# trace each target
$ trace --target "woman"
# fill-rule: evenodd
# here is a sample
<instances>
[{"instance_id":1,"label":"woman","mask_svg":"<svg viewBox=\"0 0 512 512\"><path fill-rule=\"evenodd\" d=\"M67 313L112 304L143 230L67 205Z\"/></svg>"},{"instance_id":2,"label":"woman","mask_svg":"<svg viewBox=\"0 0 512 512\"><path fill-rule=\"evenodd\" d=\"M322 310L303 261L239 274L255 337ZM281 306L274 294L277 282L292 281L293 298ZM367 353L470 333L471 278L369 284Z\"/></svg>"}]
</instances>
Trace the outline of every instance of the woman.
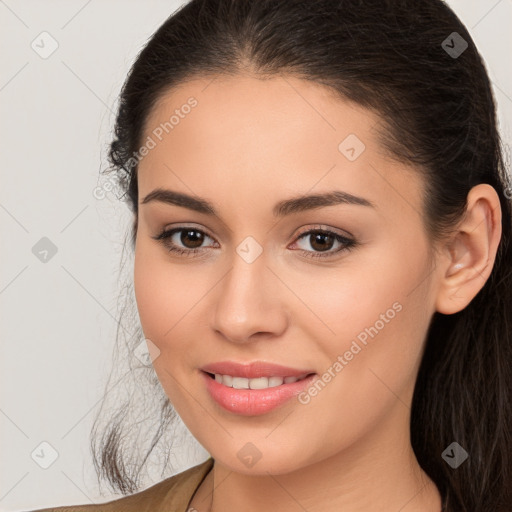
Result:
<instances>
[{"instance_id":1,"label":"woman","mask_svg":"<svg viewBox=\"0 0 512 512\"><path fill-rule=\"evenodd\" d=\"M133 213L134 289L140 322L156 375L154 393L163 390L159 421L154 437L140 436L137 442L150 444L142 460L124 440L128 428L123 416L135 403L123 401L103 432L95 431L95 460L100 474L126 496L106 504L59 508L50 510L253 511L324 511L483 512L511 510L511 322L512 314L511 194L496 125L495 107L485 67L465 27L441 0L314 0L192 0L169 18L152 37L135 62L123 89L109 157ZM137 477L176 413L212 457L203 463L140 492Z\"/></svg>"}]
</instances>

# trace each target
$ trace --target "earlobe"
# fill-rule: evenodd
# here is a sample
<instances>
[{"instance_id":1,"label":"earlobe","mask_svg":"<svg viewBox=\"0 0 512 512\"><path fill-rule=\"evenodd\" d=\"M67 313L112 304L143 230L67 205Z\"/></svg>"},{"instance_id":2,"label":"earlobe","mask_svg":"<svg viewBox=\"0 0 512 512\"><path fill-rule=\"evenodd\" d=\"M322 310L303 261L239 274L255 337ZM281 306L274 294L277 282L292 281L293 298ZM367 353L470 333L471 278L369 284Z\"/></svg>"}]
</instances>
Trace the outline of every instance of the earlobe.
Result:
<instances>
[{"instance_id":1,"label":"earlobe","mask_svg":"<svg viewBox=\"0 0 512 512\"><path fill-rule=\"evenodd\" d=\"M487 184L479 184L470 190L467 200L466 214L454 234L446 244L444 250L445 257L440 266L442 273L436 300L436 311L445 314L454 314L464 309L473 299L484 286L492 271L501 235L501 208L499 198L494 188Z\"/></svg>"}]
</instances>

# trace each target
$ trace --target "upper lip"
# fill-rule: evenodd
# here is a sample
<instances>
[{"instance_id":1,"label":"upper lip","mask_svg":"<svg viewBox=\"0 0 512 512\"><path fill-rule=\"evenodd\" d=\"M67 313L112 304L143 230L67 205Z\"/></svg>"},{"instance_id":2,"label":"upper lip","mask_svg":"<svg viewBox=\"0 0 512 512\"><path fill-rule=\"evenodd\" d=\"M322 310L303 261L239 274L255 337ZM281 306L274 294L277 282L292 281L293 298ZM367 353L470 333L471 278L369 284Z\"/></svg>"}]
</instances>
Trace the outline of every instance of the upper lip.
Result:
<instances>
[{"instance_id":1,"label":"upper lip","mask_svg":"<svg viewBox=\"0 0 512 512\"><path fill-rule=\"evenodd\" d=\"M280 365L262 361L258 361L242 364L230 361L222 361L205 365L200 369L206 372L215 374L228 375L235 377L251 378L268 377L276 376L283 377L293 376L298 377L314 373L312 370L287 367Z\"/></svg>"}]
</instances>

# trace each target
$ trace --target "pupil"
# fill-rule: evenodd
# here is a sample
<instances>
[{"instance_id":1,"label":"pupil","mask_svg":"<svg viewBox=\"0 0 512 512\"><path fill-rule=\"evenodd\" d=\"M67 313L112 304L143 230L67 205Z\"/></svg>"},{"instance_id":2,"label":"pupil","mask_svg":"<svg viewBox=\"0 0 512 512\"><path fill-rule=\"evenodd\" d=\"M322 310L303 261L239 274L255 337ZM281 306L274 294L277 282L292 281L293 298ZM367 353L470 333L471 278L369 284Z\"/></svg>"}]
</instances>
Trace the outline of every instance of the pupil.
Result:
<instances>
[{"instance_id":1,"label":"pupil","mask_svg":"<svg viewBox=\"0 0 512 512\"><path fill-rule=\"evenodd\" d=\"M182 233L181 238L181 242L186 246L188 246L185 239L187 238L192 239L192 248L200 247L202 243L203 239L202 241L203 236L198 231L194 230L187 230L189 231L184 230ZM193 235L195 234L196 236ZM194 244L195 241L195 246Z\"/></svg>"},{"instance_id":2,"label":"pupil","mask_svg":"<svg viewBox=\"0 0 512 512\"><path fill-rule=\"evenodd\" d=\"M314 238L314 243L311 244L313 248L323 251L330 249L333 241L333 236L325 233L317 233L312 235ZM327 248L324 239L324 243L321 243L321 240L326 238L330 239ZM315 244L319 241L320 241L320 243L319 247L315 247Z\"/></svg>"}]
</instances>

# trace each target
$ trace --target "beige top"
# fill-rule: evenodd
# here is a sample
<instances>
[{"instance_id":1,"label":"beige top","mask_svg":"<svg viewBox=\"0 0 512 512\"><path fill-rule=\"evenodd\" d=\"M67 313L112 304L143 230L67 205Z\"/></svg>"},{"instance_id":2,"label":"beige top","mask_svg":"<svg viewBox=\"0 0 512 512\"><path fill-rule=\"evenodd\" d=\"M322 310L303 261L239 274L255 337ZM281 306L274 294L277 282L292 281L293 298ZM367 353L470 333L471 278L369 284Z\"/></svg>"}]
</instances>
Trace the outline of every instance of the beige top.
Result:
<instances>
[{"instance_id":1,"label":"beige top","mask_svg":"<svg viewBox=\"0 0 512 512\"><path fill-rule=\"evenodd\" d=\"M104 503L59 507L34 510L30 512L187 512L190 503L195 492L209 472L213 467L214 461L210 456L205 462L166 479L140 492Z\"/></svg>"}]
</instances>

